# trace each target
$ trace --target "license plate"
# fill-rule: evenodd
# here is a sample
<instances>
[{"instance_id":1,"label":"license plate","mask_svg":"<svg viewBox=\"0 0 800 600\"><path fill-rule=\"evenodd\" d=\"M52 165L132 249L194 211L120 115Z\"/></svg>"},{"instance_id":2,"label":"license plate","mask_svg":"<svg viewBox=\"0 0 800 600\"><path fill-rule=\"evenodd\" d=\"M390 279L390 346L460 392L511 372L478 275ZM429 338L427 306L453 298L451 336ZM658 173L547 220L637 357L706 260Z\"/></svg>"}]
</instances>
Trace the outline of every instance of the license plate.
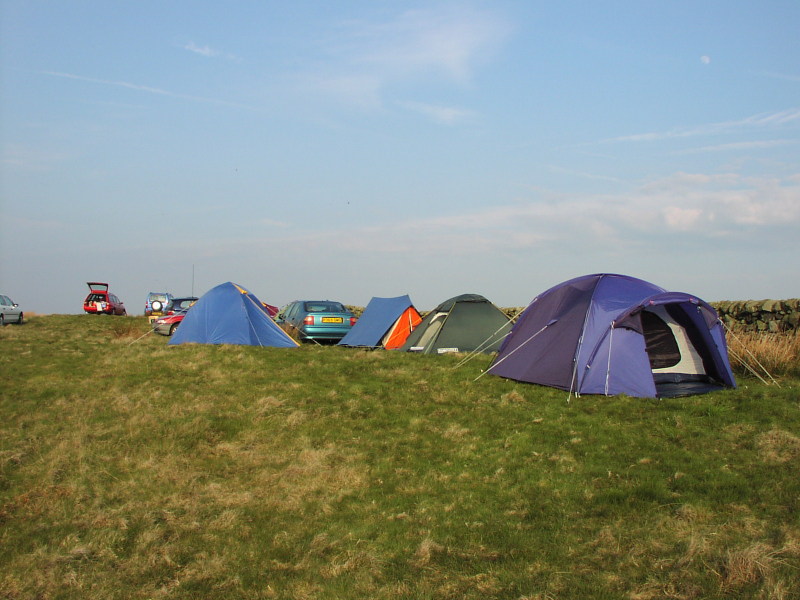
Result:
<instances>
[{"instance_id":1,"label":"license plate","mask_svg":"<svg viewBox=\"0 0 800 600\"><path fill-rule=\"evenodd\" d=\"M322 317L321 321L323 322L321 323L342 323L344 318L340 317Z\"/></svg>"}]
</instances>

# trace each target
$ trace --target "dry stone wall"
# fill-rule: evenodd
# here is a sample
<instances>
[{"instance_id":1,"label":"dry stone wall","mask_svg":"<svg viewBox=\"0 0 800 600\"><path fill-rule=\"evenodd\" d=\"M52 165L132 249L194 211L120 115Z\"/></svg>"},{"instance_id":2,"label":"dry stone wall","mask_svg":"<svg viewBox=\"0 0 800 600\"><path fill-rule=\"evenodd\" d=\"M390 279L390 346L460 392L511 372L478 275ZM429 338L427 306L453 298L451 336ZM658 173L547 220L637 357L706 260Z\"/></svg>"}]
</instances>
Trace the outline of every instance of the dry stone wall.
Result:
<instances>
[{"instance_id":1,"label":"dry stone wall","mask_svg":"<svg viewBox=\"0 0 800 600\"><path fill-rule=\"evenodd\" d=\"M800 330L800 299L791 299L787 300L729 301L711 303L718 313L722 321L730 328L745 331L777 333Z\"/></svg>"},{"instance_id":2,"label":"dry stone wall","mask_svg":"<svg viewBox=\"0 0 800 600\"><path fill-rule=\"evenodd\" d=\"M800 330L800 299L790 299L788 300L759 300L710 302L726 326L741 331L768 332L775 333ZM513 319L527 307L505 307L500 309ZM363 311L365 307L348 306L358 317ZM428 313L422 311L422 316Z\"/></svg>"}]
</instances>

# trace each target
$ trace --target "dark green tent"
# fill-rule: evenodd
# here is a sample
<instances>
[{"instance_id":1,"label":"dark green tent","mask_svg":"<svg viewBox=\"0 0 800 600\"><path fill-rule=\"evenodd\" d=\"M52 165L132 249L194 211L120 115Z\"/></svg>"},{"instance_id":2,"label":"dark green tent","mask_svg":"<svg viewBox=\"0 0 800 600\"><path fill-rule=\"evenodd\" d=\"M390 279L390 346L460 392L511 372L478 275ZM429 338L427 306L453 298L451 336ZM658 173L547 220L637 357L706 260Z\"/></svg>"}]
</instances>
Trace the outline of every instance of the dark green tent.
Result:
<instances>
[{"instance_id":1,"label":"dark green tent","mask_svg":"<svg viewBox=\"0 0 800 600\"><path fill-rule=\"evenodd\" d=\"M470 352L480 352L489 353L497 351L502 341L510 329L510 318L483 296L475 294L463 294L443 302L427 315L419 326L410 334L401 350L425 353Z\"/></svg>"}]
</instances>

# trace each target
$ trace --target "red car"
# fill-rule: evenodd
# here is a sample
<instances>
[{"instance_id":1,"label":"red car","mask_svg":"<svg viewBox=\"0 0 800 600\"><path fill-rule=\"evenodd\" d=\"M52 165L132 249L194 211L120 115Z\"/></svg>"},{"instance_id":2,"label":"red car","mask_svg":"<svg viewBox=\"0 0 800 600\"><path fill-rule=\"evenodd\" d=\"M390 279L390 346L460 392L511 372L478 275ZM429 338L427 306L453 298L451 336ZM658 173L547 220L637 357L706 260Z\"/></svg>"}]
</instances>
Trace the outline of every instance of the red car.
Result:
<instances>
[{"instance_id":1,"label":"red car","mask_svg":"<svg viewBox=\"0 0 800 600\"><path fill-rule=\"evenodd\" d=\"M123 302L115 295L108 292L109 284L98 282L87 282L90 292L84 301L83 307L86 313L93 314L126 315L127 313Z\"/></svg>"},{"instance_id":2,"label":"red car","mask_svg":"<svg viewBox=\"0 0 800 600\"><path fill-rule=\"evenodd\" d=\"M167 309L165 315L155 320L153 324L153 328L155 332L163 335L171 336L180 324L189 308L199 299L196 297L186 297L184 298L174 298Z\"/></svg>"}]
</instances>

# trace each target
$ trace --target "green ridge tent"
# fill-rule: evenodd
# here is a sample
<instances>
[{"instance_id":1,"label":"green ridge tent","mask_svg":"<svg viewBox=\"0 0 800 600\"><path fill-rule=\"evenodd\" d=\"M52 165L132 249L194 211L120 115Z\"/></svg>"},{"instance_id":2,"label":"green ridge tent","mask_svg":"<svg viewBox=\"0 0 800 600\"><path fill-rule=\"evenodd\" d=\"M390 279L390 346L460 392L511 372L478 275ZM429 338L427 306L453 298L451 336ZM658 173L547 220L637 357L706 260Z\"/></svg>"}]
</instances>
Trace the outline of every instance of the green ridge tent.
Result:
<instances>
[{"instance_id":1,"label":"green ridge tent","mask_svg":"<svg viewBox=\"0 0 800 600\"><path fill-rule=\"evenodd\" d=\"M510 330L510 318L483 296L475 294L464 294L452 298L440 304L424 318L422 322L409 336L401 350L421 353L476 352L490 353L497 351L504 338Z\"/></svg>"}]
</instances>

